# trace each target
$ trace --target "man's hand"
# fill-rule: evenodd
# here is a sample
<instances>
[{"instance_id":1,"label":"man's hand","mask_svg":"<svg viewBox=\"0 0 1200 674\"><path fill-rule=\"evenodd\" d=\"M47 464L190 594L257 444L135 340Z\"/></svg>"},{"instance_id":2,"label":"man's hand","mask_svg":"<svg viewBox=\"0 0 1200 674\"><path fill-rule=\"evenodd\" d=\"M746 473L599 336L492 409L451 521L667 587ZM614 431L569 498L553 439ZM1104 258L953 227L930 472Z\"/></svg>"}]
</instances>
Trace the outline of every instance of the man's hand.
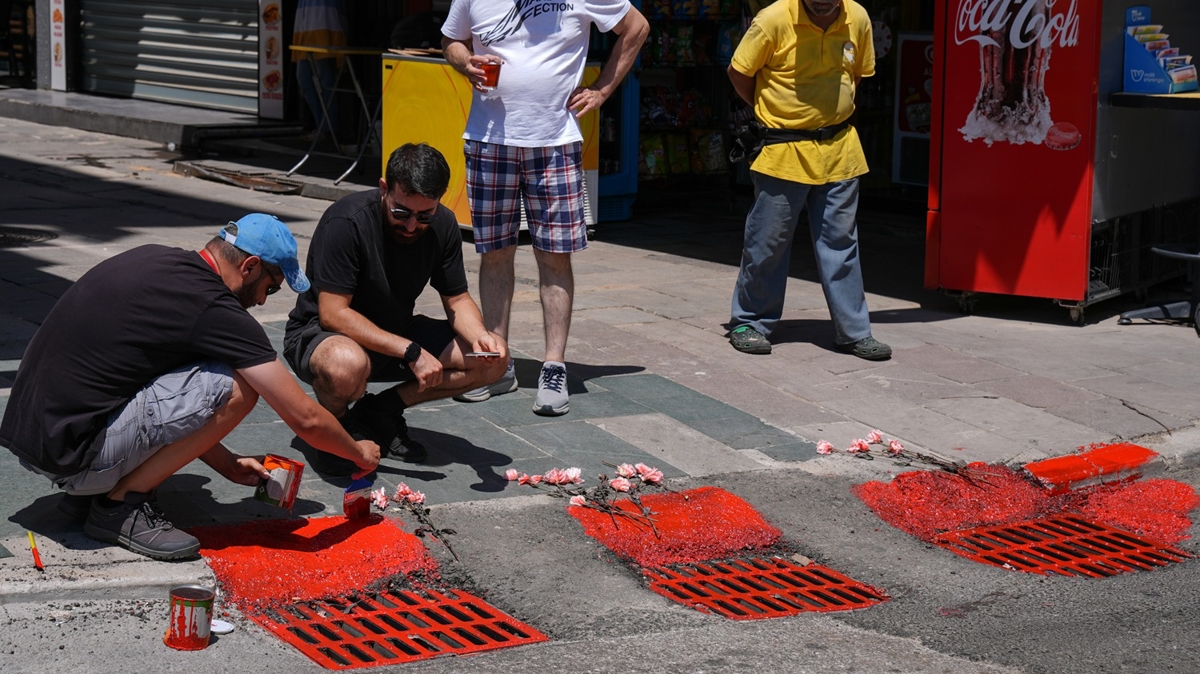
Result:
<instances>
[{"instance_id":1,"label":"man's hand","mask_svg":"<svg viewBox=\"0 0 1200 674\"><path fill-rule=\"evenodd\" d=\"M270 479L270 473L263 467L262 462L266 457L262 456L255 457L231 455L233 460L220 471L223 476L232 482L248 486L256 486L264 479Z\"/></svg>"},{"instance_id":2,"label":"man's hand","mask_svg":"<svg viewBox=\"0 0 1200 674\"><path fill-rule=\"evenodd\" d=\"M581 118L592 110L599 109L608 97L601 92L591 87L577 87L572 93L568 100L568 108L572 110L577 118Z\"/></svg>"},{"instance_id":3,"label":"man's hand","mask_svg":"<svg viewBox=\"0 0 1200 674\"><path fill-rule=\"evenodd\" d=\"M501 336L493 332L484 332L477 337L472 343L472 350L478 352L496 352L500 356L495 356L481 357L485 360L491 360L501 358L508 359L508 351L506 342Z\"/></svg>"},{"instance_id":4,"label":"man's hand","mask_svg":"<svg viewBox=\"0 0 1200 674\"><path fill-rule=\"evenodd\" d=\"M354 461L361 469L351 475L352 479L358 479L364 477L374 471L380 462L380 447L374 442L366 439L357 441L358 448L362 453L362 457Z\"/></svg>"},{"instance_id":5,"label":"man's hand","mask_svg":"<svg viewBox=\"0 0 1200 674\"><path fill-rule=\"evenodd\" d=\"M408 368L416 376L418 384L418 391L422 391L439 386L442 382L443 376L443 367L441 362L430 353L422 349L421 354L416 361L408 364Z\"/></svg>"},{"instance_id":6,"label":"man's hand","mask_svg":"<svg viewBox=\"0 0 1200 674\"><path fill-rule=\"evenodd\" d=\"M472 84L475 89L481 91L487 91L482 86L486 72L480 66L485 63L492 62L500 63L501 59L493 55L476 55L472 54L467 61L463 63L461 68L457 68Z\"/></svg>"}]
</instances>

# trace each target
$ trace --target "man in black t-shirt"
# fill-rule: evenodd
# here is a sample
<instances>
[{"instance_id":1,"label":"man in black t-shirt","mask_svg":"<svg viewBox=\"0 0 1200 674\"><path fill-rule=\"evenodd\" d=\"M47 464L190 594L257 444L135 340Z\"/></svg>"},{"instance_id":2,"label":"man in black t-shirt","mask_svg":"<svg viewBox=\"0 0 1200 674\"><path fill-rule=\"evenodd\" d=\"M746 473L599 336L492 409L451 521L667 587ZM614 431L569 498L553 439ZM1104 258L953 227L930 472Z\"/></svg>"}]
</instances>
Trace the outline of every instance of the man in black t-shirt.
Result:
<instances>
[{"instance_id":1,"label":"man in black t-shirt","mask_svg":"<svg viewBox=\"0 0 1200 674\"><path fill-rule=\"evenodd\" d=\"M438 202L449 186L450 170L441 152L425 144L406 144L393 151L378 188L341 198L324 213L314 233L307 260L307 272L313 287L300 295L287 323L284 356L298 377L312 385L319 402L340 419L352 436L376 440L384 456L391 455L408 462L421 462L426 449L409 437L403 411L410 405L451 396L499 380L509 360L506 340L484 327L480 310L469 294L457 221L452 211ZM447 321L414 314L415 303L428 283L439 293ZM320 453L318 468L334 475L352 467ZM364 395L368 381L401 382L385 392Z\"/></svg>"},{"instance_id":2,"label":"man in black t-shirt","mask_svg":"<svg viewBox=\"0 0 1200 674\"><path fill-rule=\"evenodd\" d=\"M278 291L285 279L293 290L304 291L310 284L298 266L296 241L281 221L269 215L252 214L226 226L199 252L148 244L114 256L85 273L57 302L24 352L0 428L0 445L9 449L25 467L47 477L68 493L58 508L83 520L85 534L157 559L176 559L196 555L199 541L176 528L163 516L151 494L163 481L197 457L232 482L253 486L269 476L258 457L233 455L220 441L252 410L260 396L310 445L352 461L362 476L378 465L379 449L372 441L355 442L328 412L306 395L280 362L261 325L245 310Z\"/></svg>"}]
</instances>

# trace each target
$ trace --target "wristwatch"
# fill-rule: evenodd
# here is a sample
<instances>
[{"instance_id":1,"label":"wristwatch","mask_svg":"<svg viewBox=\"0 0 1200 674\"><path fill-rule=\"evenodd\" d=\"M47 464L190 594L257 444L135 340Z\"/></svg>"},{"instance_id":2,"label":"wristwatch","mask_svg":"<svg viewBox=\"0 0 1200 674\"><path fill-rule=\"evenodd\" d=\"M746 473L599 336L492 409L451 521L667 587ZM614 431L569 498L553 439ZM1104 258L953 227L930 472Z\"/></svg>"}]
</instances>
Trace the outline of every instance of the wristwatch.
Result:
<instances>
[{"instance_id":1,"label":"wristwatch","mask_svg":"<svg viewBox=\"0 0 1200 674\"><path fill-rule=\"evenodd\" d=\"M422 349L420 345L412 340L405 350L402 360L406 364L411 364L418 360L422 352Z\"/></svg>"}]
</instances>

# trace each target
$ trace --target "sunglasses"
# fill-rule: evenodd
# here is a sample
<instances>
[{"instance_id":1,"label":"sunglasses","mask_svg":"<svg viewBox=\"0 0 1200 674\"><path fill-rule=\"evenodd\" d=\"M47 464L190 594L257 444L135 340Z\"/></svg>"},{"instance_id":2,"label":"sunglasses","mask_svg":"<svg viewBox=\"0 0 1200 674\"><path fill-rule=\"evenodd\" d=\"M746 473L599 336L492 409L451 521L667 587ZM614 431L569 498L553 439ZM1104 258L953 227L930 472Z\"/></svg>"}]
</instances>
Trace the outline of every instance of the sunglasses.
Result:
<instances>
[{"instance_id":1,"label":"sunglasses","mask_svg":"<svg viewBox=\"0 0 1200 674\"><path fill-rule=\"evenodd\" d=\"M276 281L275 275L264 265L263 268L266 273L270 278L272 282L272 285L268 286L266 290L266 295L270 296L280 291L282 287L283 280Z\"/></svg>"},{"instance_id":2,"label":"sunglasses","mask_svg":"<svg viewBox=\"0 0 1200 674\"><path fill-rule=\"evenodd\" d=\"M418 223L425 225L430 224L435 214L433 213L417 213L401 207L398 207L389 209L390 214L395 220L403 222L414 216Z\"/></svg>"}]
</instances>

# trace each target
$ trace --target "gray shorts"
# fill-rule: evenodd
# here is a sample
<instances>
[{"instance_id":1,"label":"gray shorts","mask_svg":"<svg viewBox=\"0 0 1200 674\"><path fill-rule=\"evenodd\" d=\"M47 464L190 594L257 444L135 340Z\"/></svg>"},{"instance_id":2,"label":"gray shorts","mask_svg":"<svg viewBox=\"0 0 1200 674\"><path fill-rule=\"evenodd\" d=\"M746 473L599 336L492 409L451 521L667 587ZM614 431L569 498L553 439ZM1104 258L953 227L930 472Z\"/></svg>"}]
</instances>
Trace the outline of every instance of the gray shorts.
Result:
<instances>
[{"instance_id":1,"label":"gray shorts","mask_svg":"<svg viewBox=\"0 0 1200 674\"><path fill-rule=\"evenodd\" d=\"M80 495L104 494L110 491L120 479L134 470L162 447L180 440L196 432L210 420L216 411L228 403L233 390L233 370L230 365L214 360L187 365L158 377L145 386L121 408L113 412L107 420L106 429L94 440L93 449L100 445L88 470L66 480L62 486L68 493Z\"/></svg>"}]
</instances>

